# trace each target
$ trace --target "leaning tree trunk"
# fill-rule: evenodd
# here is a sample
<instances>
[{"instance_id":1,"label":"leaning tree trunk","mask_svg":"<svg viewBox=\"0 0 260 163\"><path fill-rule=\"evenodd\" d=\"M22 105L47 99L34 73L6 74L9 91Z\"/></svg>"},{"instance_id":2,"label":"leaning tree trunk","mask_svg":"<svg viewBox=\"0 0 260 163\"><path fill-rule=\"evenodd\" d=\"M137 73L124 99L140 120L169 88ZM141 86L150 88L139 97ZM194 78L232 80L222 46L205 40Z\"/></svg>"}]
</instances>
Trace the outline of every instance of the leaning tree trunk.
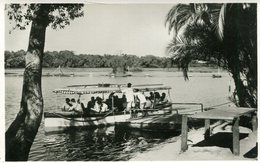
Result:
<instances>
[{"instance_id":1,"label":"leaning tree trunk","mask_svg":"<svg viewBox=\"0 0 260 163\"><path fill-rule=\"evenodd\" d=\"M243 4L228 4L226 12L224 32L224 39L223 41L225 58L228 64L228 68L232 74L236 88L236 92L238 99L237 104L241 107L257 107L257 36L257 28L256 21L257 23L256 14L257 12L255 4L251 4L248 8L244 8Z\"/></svg>"},{"instance_id":2,"label":"leaning tree trunk","mask_svg":"<svg viewBox=\"0 0 260 163\"><path fill-rule=\"evenodd\" d=\"M36 17L32 24L30 33L28 49L25 57L26 65L24 73L24 79L23 83L22 96L20 106L20 110L15 119L10 126L6 132L6 161L24 161L28 159L29 154L31 146L38 131L41 122L43 110L43 102L41 86L42 64L43 53L44 47L46 28L46 23L42 18L47 19L41 14L45 11L39 7L38 11L36 11Z\"/></svg>"},{"instance_id":3,"label":"leaning tree trunk","mask_svg":"<svg viewBox=\"0 0 260 163\"><path fill-rule=\"evenodd\" d=\"M257 106L257 90L256 85L249 84L248 79L243 80L243 77L240 76L246 76L246 74L241 74L243 73L236 71L238 70L232 70L233 77L236 88L236 94L238 98L237 105L241 107L251 107L256 108Z\"/></svg>"},{"instance_id":4,"label":"leaning tree trunk","mask_svg":"<svg viewBox=\"0 0 260 163\"><path fill-rule=\"evenodd\" d=\"M228 68L232 75L235 85L236 91L235 93L238 99L237 100L236 104L241 107L251 107L256 108L257 106L257 79L256 68L253 63L256 58L252 57L248 57L249 55L252 56L252 54L245 53L245 52L240 49L242 46L241 44L240 47L234 46L230 45L232 44L226 44L230 46L225 49L229 49L225 52L230 55L227 58Z\"/></svg>"}]
</instances>

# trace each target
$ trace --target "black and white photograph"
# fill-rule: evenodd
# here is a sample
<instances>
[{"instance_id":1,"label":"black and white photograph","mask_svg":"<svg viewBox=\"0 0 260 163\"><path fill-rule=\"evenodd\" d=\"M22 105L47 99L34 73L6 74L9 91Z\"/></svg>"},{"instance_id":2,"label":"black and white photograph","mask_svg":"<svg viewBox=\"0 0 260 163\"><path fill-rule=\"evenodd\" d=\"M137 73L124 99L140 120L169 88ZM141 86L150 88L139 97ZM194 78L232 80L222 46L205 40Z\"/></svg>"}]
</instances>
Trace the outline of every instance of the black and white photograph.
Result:
<instances>
[{"instance_id":1,"label":"black and white photograph","mask_svg":"<svg viewBox=\"0 0 260 163\"><path fill-rule=\"evenodd\" d=\"M257 39L257 24L259 4L255 1L249 3L245 1L231 2L208 1L204 3L184 1L152 1L137 2L132 0L100 1L50 1L46 2L36 1L4 1L3 6L3 50L3 85L2 117L3 149L0 150L3 161L196 161L210 160L215 161L231 160L258 161L258 109L257 84L258 80L257 51L258 44Z\"/></svg>"}]
</instances>

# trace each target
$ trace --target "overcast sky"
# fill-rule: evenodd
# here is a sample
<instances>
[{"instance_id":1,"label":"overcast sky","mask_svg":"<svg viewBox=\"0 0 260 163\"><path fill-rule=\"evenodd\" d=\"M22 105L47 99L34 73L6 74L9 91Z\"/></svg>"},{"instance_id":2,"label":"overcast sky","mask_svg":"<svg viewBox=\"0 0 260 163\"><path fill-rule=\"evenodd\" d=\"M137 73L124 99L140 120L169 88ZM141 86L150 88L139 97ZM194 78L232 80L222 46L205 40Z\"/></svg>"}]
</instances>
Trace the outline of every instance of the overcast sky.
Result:
<instances>
[{"instance_id":1,"label":"overcast sky","mask_svg":"<svg viewBox=\"0 0 260 163\"><path fill-rule=\"evenodd\" d=\"M171 38L168 34L168 32L164 24L165 18L167 13L174 4L95 4L87 4L84 8L84 17L75 19L71 24L63 29L54 30L48 27L46 35L45 51L50 51L71 50L78 54L116 54L123 53L139 55L146 55L150 54L160 56L166 56L165 49ZM9 34L10 27L8 18L6 19L5 32L5 49L15 51L22 49L26 50L28 45L29 29L22 31L16 30Z\"/></svg>"}]
</instances>

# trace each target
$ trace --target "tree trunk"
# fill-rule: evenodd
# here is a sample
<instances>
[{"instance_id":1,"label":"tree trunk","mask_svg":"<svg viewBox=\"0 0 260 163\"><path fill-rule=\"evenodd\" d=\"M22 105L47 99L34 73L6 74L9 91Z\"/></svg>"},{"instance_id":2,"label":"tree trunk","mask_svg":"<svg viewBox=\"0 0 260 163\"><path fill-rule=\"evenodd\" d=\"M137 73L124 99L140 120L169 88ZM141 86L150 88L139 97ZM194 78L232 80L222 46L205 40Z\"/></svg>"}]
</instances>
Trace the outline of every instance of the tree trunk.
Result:
<instances>
[{"instance_id":1,"label":"tree trunk","mask_svg":"<svg viewBox=\"0 0 260 163\"><path fill-rule=\"evenodd\" d=\"M23 83L22 96L20 106L20 110L15 119L12 123L8 129L5 134L6 138L6 161L26 161L28 158L31 146L38 131L41 122L43 110L43 102L41 86L42 64L43 53L44 47L46 28L46 15L42 14L45 12L43 8L39 6L35 13L36 16L32 23L30 34L29 41L28 49L25 57L26 65L24 73L24 79Z\"/></svg>"},{"instance_id":2,"label":"tree trunk","mask_svg":"<svg viewBox=\"0 0 260 163\"><path fill-rule=\"evenodd\" d=\"M257 108L257 55L256 18L256 5L253 5L249 8L247 10L243 9L243 5L239 4L228 4L226 14L225 21L223 46L224 44L225 57L227 61L229 69L233 76L234 81L236 88L236 92L238 99L237 104L241 107L250 107Z\"/></svg>"},{"instance_id":3,"label":"tree trunk","mask_svg":"<svg viewBox=\"0 0 260 163\"><path fill-rule=\"evenodd\" d=\"M236 91L235 93L238 99L237 98L236 104L240 107L249 107L256 108L257 106L257 86L256 82L257 77L258 76L253 73L252 74L252 69L250 68L251 64L244 64L245 60L247 60L245 56L248 55L236 47L234 48L230 48L233 46L227 47L227 54L229 54L229 57L227 58L228 68L230 71L232 75L235 85Z\"/></svg>"}]
</instances>

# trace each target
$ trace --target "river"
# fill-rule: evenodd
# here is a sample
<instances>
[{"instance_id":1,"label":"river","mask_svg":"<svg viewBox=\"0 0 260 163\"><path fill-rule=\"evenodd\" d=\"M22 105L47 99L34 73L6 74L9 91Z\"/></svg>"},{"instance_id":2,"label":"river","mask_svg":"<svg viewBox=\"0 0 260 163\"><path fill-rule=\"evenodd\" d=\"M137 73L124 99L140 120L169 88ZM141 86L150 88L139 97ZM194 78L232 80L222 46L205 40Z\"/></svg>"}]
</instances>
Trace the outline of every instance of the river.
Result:
<instances>
[{"instance_id":1,"label":"river","mask_svg":"<svg viewBox=\"0 0 260 163\"><path fill-rule=\"evenodd\" d=\"M141 72L134 72L132 77L114 77L105 76L112 70L106 69L74 68L76 69L64 69L64 73L74 73L75 77L42 77L42 86L44 101L44 111L56 110L58 106L62 104L65 96L57 95L52 92L54 89L64 87L68 85L81 84L113 83L122 84L130 82L134 85L137 84L156 84L158 83L173 87L170 92L172 102L186 102L203 103L204 107L212 106L229 102L228 98L229 94L229 85L234 88L233 81L227 72L221 71L222 78L212 78L212 72L200 71L200 68L194 68L189 74L189 81L185 82L181 72L175 71L169 71L161 69L146 69ZM139 151L146 150L155 145L162 142L168 138L175 136L175 133L151 133L136 131L126 131L123 129L116 129L112 125L111 127L94 129L72 131L54 134L45 134L43 121L31 149L29 160L36 161L40 160L51 161L76 160L80 160L84 161L89 160L94 161L117 160L129 160L134 153ZM6 129L14 119L19 109L20 100L21 96L23 79L21 75L24 69L6 69L5 86L5 111ZM54 70L55 69L43 69L43 75ZM145 144L140 145L144 139ZM213 69L209 71L217 71ZM85 96L85 99L90 98Z\"/></svg>"}]
</instances>

